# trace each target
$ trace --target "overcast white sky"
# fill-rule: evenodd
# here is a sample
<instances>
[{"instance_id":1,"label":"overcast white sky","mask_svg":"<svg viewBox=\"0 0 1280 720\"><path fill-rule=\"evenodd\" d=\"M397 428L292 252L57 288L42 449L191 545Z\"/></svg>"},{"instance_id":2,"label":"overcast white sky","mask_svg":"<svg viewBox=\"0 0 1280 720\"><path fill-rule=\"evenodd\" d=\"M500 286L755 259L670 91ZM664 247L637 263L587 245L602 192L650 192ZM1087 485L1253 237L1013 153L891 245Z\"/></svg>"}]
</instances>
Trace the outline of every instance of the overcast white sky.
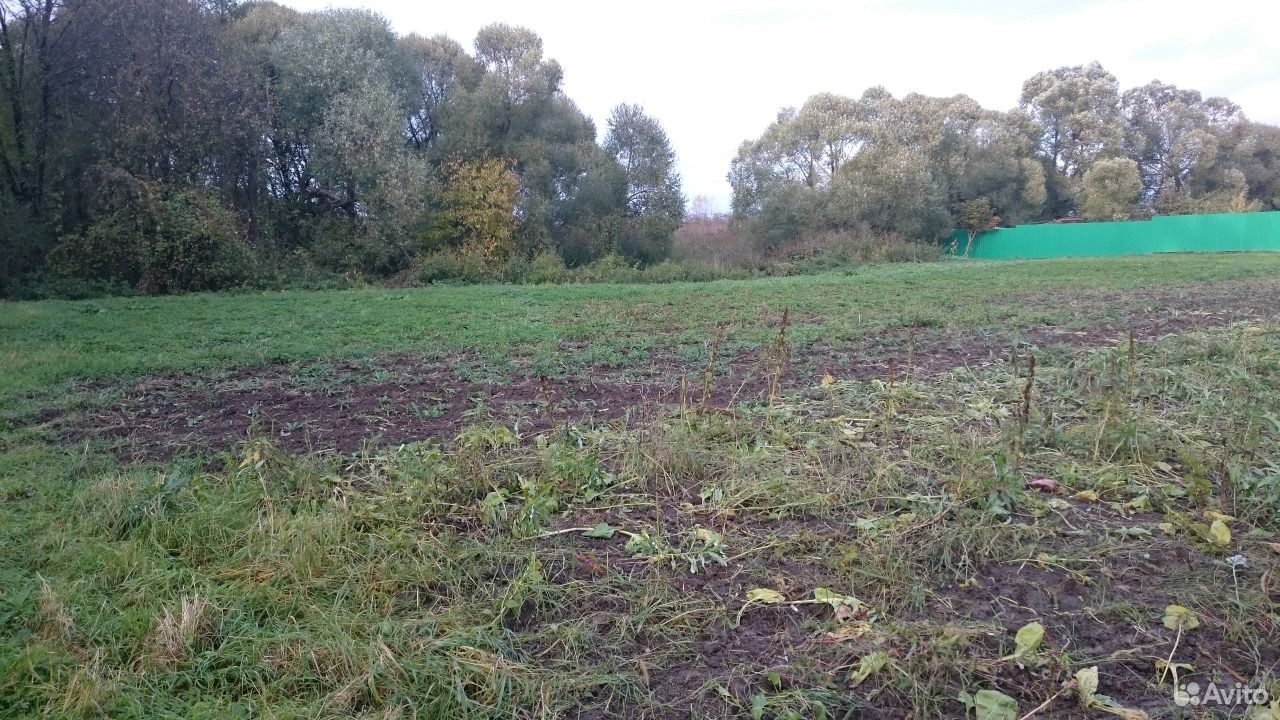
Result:
<instances>
[{"instance_id":1,"label":"overcast white sky","mask_svg":"<svg viewBox=\"0 0 1280 720\"><path fill-rule=\"evenodd\" d=\"M796 106L818 91L855 95L878 83L897 96L914 91L932 95L968 94L989 108L1008 109L1016 105L1022 81L1040 70L1098 60L1119 79L1122 90L1156 79L1235 100L1252 119L1280 124L1280 4L1274 0L1205 2L1201 0L996 0L992 2L785 0L646 0L639 2L548 2L540 0L449 0L435 2L382 0L284 0L297 9L360 6L383 13L399 33L447 34L469 47L477 30L493 21L525 26L542 36L547 55L560 61L565 71L564 91L596 122L601 135L610 110L621 101L641 104L666 127L677 153L687 196L708 195L718 209L728 209L729 188L724 176L741 140L757 137L783 106Z\"/></svg>"}]
</instances>

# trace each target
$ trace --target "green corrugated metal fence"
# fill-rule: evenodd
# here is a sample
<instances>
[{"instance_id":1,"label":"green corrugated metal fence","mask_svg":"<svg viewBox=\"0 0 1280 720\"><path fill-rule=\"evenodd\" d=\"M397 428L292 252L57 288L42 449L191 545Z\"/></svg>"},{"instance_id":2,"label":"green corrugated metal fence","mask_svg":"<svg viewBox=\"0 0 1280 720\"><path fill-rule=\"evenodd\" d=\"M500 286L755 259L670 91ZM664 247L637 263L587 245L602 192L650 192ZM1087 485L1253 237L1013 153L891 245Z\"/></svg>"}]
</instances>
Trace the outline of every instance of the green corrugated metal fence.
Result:
<instances>
[{"instance_id":1,"label":"green corrugated metal fence","mask_svg":"<svg viewBox=\"0 0 1280 720\"><path fill-rule=\"evenodd\" d=\"M1162 216L1144 221L1022 225L990 231L975 238L970 257L983 259L1000 259L1105 256L1184 252L1280 251L1280 211L1267 212L1173 216ZM967 239L964 231L956 230L953 237L961 254Z\"/></svg>"}]
</instances>

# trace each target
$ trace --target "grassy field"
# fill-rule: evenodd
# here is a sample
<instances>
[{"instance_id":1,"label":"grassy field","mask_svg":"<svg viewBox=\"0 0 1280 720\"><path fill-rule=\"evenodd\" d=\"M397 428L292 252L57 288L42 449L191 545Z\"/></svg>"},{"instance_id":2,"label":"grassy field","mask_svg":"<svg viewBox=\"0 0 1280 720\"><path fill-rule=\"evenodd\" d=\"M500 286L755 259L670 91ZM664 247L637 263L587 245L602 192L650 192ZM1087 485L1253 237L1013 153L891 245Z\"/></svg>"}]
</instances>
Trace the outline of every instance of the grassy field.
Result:
<instances>
[{"instance_id":1,"label":"grassy field","mask_svg":"<svg viewBox=\"0 0 1280 720\"><path fill-rule=\"evenodd\" d=\"M248 294L221 294L5 304L0 320L0 401L74 379L411 351L439 356L468 349L500 362L518 356L573 367L665 347L701 346L721 323L730 325L729 341L757 345L772 333L761 316L788 308L797 319L792 328L793 343L856 341L891 327L952 324L977 329L1022 329L1038 323L1083 324L1104 319L1082 316L1073 303L1025 303L1025 294L1159 289L1189 283L1275 278L1280 270L1280 257L1263 253L989 264L969 263L876 266L840 274L698 284L539 286L474 286ZM1089 309L1111 313L1127 309L1127 303ZM1157 292L1139 303L1161 302Z\"/></svg>"},{"instance_id":2,"label":"grassy field","mask_svg":"<svg viewBox=\"0 0 1280 720\"><path fill-rule=\"evenodd\" d=\"M1280 698L1280 256L1230 255L877 267L824 276L657 286L470 287L134 298L0 305L0 717L744 718L963 717L1280 717L1280 705L1175 705L1179 685L1261 688Z\"/></svg>"}]
</instances>

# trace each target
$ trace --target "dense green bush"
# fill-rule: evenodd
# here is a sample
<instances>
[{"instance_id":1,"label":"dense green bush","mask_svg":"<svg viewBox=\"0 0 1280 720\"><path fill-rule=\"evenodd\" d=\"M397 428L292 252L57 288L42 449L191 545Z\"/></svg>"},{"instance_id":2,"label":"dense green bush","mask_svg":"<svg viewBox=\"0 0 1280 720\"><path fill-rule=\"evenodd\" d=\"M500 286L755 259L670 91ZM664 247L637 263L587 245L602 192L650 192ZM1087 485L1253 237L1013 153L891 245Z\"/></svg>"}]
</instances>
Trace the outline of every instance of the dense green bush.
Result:
<instances>
[{"instance_id":1,"label":"dense green bush","mask_svg":"<svg viewBox=\"0 0 1280 720\"><path fill-rule=\"evenodd\" d=\"M28 273L10 279L5 288L5 297L12 300L23 301L33 301L54 299L71 300L78 300L110 296L130 296L139 294L135 286L116 281L88 279L76 277L68 277L50 273Z\"/></svg>"},{"instance_id":2,"label":"dense green bush","mask_svg":"<svg viewBox=\"0 0 1280 720\"><path fill-rule=\"evenodd\" d=\"M27 208L15 202L4 193L0 193L0 234L4 235L0 240L0 297L16 294L15 284L20 281L21 276L31 272L40 266L43 253L38 241L44 233Z\"/></svg>"},{"instance_id":3,"label":"dense green bush","mask_svg":"<svg viewBox=\"0 0 1280 720\"><path fill-rule=\"evenodd\" d=\"M153 235L142 238L142 273L137 287L145 292L159 294L177 291L221 289L239 284L250 279L253 264L251 254L244 241L234 214L222 206L211 192L199 190L182 190L162 199L157 206L157 222Z\"/></svg>"},{"instance_id":4,"label":"dense green bush","mask_svg":"<svg viewBox=\"0 0 1280 720\"><path fill-rule=\"evenodd\" d=\"M337 223L312 227L318 233L310 248L299 246L287 253L276 252L277 261L254 270L252 254L241 237L235 217L209 192L186 190L168 192L162 187L118 178L107 198L92 198L95 220L83 234L66 237L53 256L54 274L13 281L7 294L19 298L80 297L136 291L151 293L217 289L240 285L319 288L349 286L383 274L367 265L369 244L361 242ZM825 272L871 263L932 261L942 257L939 246L908 241L894 234L876 232L864 226L806 235L779 251L763 254L749 242L737 242L732 224L682 240L679 259L648 263L610 251L592 262L568 268L558 251L544 250L529 258L516 253L499 265L474 245L438 249L420 256L390 281L401 285L502 282L519 284L692 282ZM333 268L349 268L345 275Z\"/></svg>"},{"instance_id":5,"label":"dense green bush","mask_svg":"<svg viewBox=\"0 0 1280 720\"><path fill-rule=\"evenodd\" d=\"M306 230L306 235L296 248L300 252L304 252L311 262L321 267L340 272L367 268L373 261L371 250L357 232L354 227L338 218L329 216L303 218L300 226Z\"/></svg>"},{"instance_id":6,"label":"dense green bush","mask_svg":"<svg viewBox=\"0 0 1280 720\"><path fill-rule=\"evenodd\" d=\"M545 251L538 254L531 260L526 262L521 258L513 258L509 263L506 273L508 281L534 284L558 283L566 281L569 276L569 272L559 254L549 251Z\"/></svg>"},{"instance_id":7,"label":"dense green bush","mask_svg":"<svg viewBox=\"0 0 1280 720\"><path fill-rule=\"evenodd\" d=\"M633 263L646 266L661 262L670 257L673 243L673 234L680 225L664 217L634 218L625 223L617 244L617 253Z\"/></svg>"},{"instance_id":8,"label":"dense green bush","mask_svg":"<svg viewBox=\"0 0 1280 720\"><path fill-rule=\"evenodd\" d=\"M696 282L720 279L738 279L775 274L742 268L713 268L709 266L667 260L656 264L644 266L614 253L607 254L594 262L575 268L566 268L556 253L543 251L531 260L513 258L500 268L487 268L478 256L459 250L447 250L430 254L419 259L414 271L406 280L411 284L502 282L520 284L605 283L645 283Z\"/></svg>"},{"instance_id":9,"label":"dense green bush","mask_svg":"<svg viewBox=\"0 0 1280 720\"><path fill-rule=\"evenodd\" d=\"M616 253L609 253L592 263L574 269L573 278L576 282L595 283L629 283L640 282L644 274L643 268Z\"/></svg>"},{"instance_id":10,"label":"dense green bush","mask_svg":"<svg viewBox=\"0 0 1280 720\"><path fill-rule=\"evenodd\" d=\"M124 174L107 172L105 189L90 201L93 221L82 234L65 236L50 255L51 269L62 278L128 285L146 293L160 294L177 291L214 290L252 281L254 262L234 214L222 206L213 192L201 189L174 190L161 185L138 181Z\"/></svg>"},{"instance_id":11,"label":"dense green bush","mask_svg":"<svg viewBox=\"0 0 1280 720\"><path fill-rule=\"evenodd\" d=\"M897 262L924 262L942 259L942 249L940 244L909 241L894 233L882 233L871 230L868 226L861 225L841 230L810 235L788 246L783 257L794 266L796 272L817 272L840 269L870 263Z\"/></svg>"},{"instance_id":12,"label":"dense green bush","mask_svg":"<svg viewBox=\"0 0 1280 720\"><path fill-rule=\"evenodd\" d=\"M501 274L491 266L482 250L474 247L444 249L422 256L417 260L414 273L417 281L423 283L447 281L474 283L501 280Z\"/></svg>"}]
</instances>

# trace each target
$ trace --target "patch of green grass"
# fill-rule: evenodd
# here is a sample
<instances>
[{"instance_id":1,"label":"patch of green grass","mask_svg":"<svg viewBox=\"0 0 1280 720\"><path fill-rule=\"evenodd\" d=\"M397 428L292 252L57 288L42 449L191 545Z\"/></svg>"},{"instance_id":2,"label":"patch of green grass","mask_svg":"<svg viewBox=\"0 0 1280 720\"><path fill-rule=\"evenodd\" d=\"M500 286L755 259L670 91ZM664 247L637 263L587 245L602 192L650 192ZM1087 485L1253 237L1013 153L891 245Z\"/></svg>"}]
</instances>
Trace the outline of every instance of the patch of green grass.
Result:
<instances>
[{"instance_id":1,"label":"patch of green grass","mask_svg":"<svg viewBox=\"0 0 1280 720\"><path fill-rule=\"evenodd\" d=\"M545 359L549 350L559 351L559 365L571 368L594 363L615 364L634 357L701 346L720 324L729 326L726 346L760 347L774 333L760 317L791 309L790 339L798 347L835 342L853 342L895 326L931 327L944 324L981 329L1023 327L1046 321L1070 322L1081 310L1056 300L1051 307L1026 302L1024 295L1060 291L1162 289L1178 284L1272 279L1280 268L1280 255L1236 254L1008 262L954 262L864 267L849 273L740 281L654 285L508 286L432 287L392 292L376 289L115 298L0 304L0 406L15 406L24 396L60 387L66 380L143 375L168 371L201 372L214 368L357 357L393 352L416 352L439 358L466 351L500 364L518 354L533 354L542 370L557 370ZM1131 300L1087 307L1093 321L1130 308ZM1274 293L1274 283L1261 285L1256 292Z\"/></svg>"}]
</instances>

